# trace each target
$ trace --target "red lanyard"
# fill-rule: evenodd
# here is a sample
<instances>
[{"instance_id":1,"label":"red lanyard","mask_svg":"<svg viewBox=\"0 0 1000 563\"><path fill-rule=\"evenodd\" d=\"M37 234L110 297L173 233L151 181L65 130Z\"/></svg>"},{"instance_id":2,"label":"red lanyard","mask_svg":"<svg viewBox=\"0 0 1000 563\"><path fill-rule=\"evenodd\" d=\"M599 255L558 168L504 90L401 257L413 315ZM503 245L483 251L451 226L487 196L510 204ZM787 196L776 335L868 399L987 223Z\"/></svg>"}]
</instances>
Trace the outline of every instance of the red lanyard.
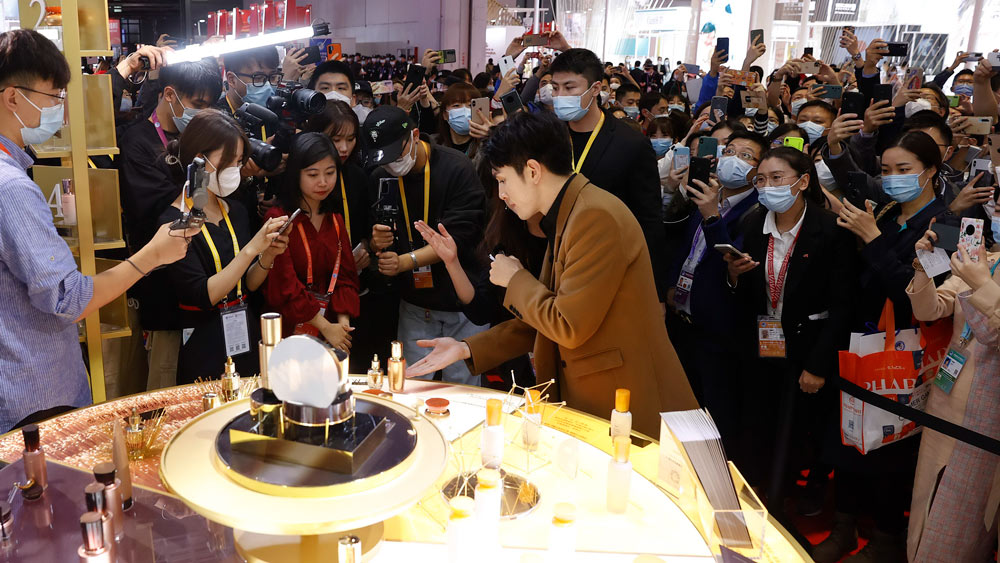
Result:
<instances>
[{"instance_id":1,"label":"red lanyard","mask_svg":"<svg viewBox=\"0 0 1000 563\"><path fill-rule=\"evenodd\" d=\"M0 151L2 151L8 155L8 156L12 156L9 150L1 144L0 145Z\"/></svg>"},{"instance_id":2,"label":"red lanyard","mask_svg":"<svg viewBox=\"0 0 1000 563\"><path fill-rule=\"evenodd\" d=\"M777 309L787 272L798 236L802 229L800 229L787 250L778 273L777 280L775 280L774 265L774 235L770 236L768 244L767 261L767 271L769 290L771 305L773 310Z\"/></svg>"},{"instance_id":3,"label":"red lanyard","mask_svg":"<svg viewBox=\"0 0 1000 563\"><path fill-rule=\"evenodd\" d=\"M342 249L341 234L339 224L335 215L331 215L331 218L334 223L337 235L338 247L337 255L327 294L332 295L336 285L341 265ZM313 271L311 251L305 232L301 222L299 222L296 226L301 238L306 255L307 261L307 285L311 288L313 284Z\"/></svg>"},{"instance_id":4,"label":"red lanyard","mask_svg":"<svg viewBox=\"0 0 1000 563\"><path fill-rule=\"evenodd\" d=\"M165 148L167 147L168 141L163 130L157 114L155 110L151 115L151 119L155 129L161 141Z\"/></svg>"}]
</instances>

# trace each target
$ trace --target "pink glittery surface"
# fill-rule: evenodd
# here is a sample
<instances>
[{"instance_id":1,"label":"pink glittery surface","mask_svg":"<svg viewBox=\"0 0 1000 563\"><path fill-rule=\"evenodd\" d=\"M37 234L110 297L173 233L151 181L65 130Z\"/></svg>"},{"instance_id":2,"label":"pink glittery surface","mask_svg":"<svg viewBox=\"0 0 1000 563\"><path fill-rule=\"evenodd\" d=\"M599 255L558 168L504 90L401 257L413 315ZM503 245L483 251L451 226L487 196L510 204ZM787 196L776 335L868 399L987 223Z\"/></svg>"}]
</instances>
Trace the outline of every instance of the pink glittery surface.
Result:
<instances>
[{"instance_id":1,"label":"pink glittery surface","mask_svg":"<svg viewBox=\"0 0 1000 563\"><path fill-rule=\"evenodd\" d=\"M89 471L98 463L112 460L111 448L112 440L107 426L115 417L126 418L134 408L141 412L166 407L161 430L151 446L151 454L143 459L130 462L132 483L164 491L158 472L162 449L173 434L190 420L202 412L201 394L210 391L219 392L219 381L213 381L160 390L144 394L125 397L67 413L39 424L41 431L41 442L48 458ZM18 430L0 438L0 460L10 463L20 458L24 443Z\"/></svg>"}]
</instances>

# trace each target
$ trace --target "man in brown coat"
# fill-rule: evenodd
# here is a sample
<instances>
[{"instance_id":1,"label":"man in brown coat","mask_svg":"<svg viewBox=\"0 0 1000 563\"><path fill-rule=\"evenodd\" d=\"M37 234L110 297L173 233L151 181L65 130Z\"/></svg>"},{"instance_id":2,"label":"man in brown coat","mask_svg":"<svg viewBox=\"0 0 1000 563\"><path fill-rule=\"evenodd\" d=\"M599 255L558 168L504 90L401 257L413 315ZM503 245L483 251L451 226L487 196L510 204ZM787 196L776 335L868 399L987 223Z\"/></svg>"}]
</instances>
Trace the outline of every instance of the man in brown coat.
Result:
<instances>
[{"instance_id":1,"label":"man in brown coat","mask_svg":"<svg viewBox=\"0 0 1000 563\"><path fill-rule=\"evenodd\" d=\"M666 333L655 287L652 268L641 228L631 212L620 200L573 172L572 148L567 130L553 115L519 112L497 127L479 151L497 178L500 198L523 220L541 215L540 226L549 242L539 280L513 256L496 255L490 271L490 282L507 288L503 305L517 317L461 342L446 337L417 343L434 351L408 368L408 377L431 373L458 360L467 360L473 373L480 373L512 358L533 351L537 381L557 380L552 400L565 400L569 406L605 418L611 416L616 388L629 388L635 430L657 437L659 412L691 409L699 407Z\"/></svg>"}]
</instances>

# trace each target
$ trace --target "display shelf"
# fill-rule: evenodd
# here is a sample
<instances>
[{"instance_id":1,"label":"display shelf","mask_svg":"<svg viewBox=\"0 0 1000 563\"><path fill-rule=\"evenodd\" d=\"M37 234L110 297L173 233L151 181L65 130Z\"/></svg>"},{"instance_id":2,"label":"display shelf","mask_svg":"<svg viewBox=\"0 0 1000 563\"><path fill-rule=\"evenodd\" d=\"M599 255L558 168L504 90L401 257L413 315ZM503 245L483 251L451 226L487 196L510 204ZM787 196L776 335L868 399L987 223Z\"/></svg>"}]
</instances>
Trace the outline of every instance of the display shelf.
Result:
<instances>
[{"instance_id":1,"label":"display shelf","mask_svg":"<svg viewBox=\"0 0 1000 563\"><path fill-rule=\"evenodd\" d=\"M114 52L111 49L105 50L97 49L99 50L81 50L81 57L109 57L114 56Z\"/></svg>"},{"instance_id":2,"label":"display shelf","mask_svg":"<svg viewBox=\"0 0 1000 563\"><path fill-rule=\"evenodd\" d=\"M93 56L84 54L95 51L106 51L110 52L111 48L108 19L108 5L107 0L77 0L77 10L79 26L80 56Z\"/></svg>"},{"instance_id":3,"label":"display shelf","mask_svg":"<svg viewBox=\"0 0 1000 563\"><path fill-rule=\"evenodd\" d=\"M64 149L49 149L43 148L35 151L36 156L40 159L53 158L70 158L71 152L68 148ZM87 156L94 156L117 155L121 152L117 147L95 147L86 149Z\"/></svg>"},{"instance_id":4,"label":"display shelf","mask_svg":"<svg viewBox=\"0 0 1000 563\"><path fill-rule=\"evenodd\" d=\"M84 123L86 146L86 154L89 156L111 154L118 154L115 128L107 126L114 123L113 96L111 88L111 78L109 74L100 75L82 75L84 98ZM69 158L71 154L72 117L60 130L57 134L44 143L31 146L39 158Z\"/></svg>"},{"instance_id":5,"label":"display shelf","mask_svg":"<svg viewBox=\"0 0 1000 563\"><path fill-rule=\"evenodd\" d=\"M118 181L118 171L113 169L87 169L90 191L94 250L100 250L124 247ZM35 165L33 169L34 182L41 188L43 195L50 203L54 202L53 192L59 190L63 179L74 179L74 186L78 185L73 168L62 166L45 166ZM57 227L70 230L71 234L66 238L71 250L79 256L79 224L72 226L62 225L54 207L53 216Z\"/></svg>"},{"instance_id":6,"label":"display shelf","mask_svg":"<svg viewBox=\"0 0 1000 563\"><path fill-rule=\"evenodd\" d=\"M130 336L129 317L127 301L127 295L124 293L100 308L100 335L102 339L110 339ZM99 274L123 262L121 261L102 258L95 258L96 274ZM84 343L87 339L85 331L80 333L80 341ZM79 257L76 258L79 266Z\"/></svg>"}]
</instances>

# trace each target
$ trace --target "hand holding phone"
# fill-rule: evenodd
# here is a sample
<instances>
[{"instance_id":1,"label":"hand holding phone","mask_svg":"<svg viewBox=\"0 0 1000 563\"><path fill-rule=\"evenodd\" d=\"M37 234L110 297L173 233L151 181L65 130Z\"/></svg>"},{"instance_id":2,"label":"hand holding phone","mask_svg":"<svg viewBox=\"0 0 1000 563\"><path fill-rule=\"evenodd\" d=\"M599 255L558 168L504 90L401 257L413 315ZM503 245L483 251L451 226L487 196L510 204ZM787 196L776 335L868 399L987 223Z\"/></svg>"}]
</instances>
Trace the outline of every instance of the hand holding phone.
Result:
<instances>
[{"instance_id":1,"label":"hand holding phone","mask_svg":"<svg viewBox=\"0 0 1000 563\"><path fill-rule=\"evenodd\" d=\"M958 243L958 248L964 248L973 262L978 262L979 258L979 251L982 245L984 221L981 219L976 219L968 217L962 218Z\"/></svg>"},{"instance_id":2,"label":"hand holding phone","mask_svg":"<svg viewBox=\"0 0 1000 563\"><path fill-rule=\"evenodd\" d=\"M288 219L286 223L280 228L277 234L280 236L284 235L286 231L288 231L297 217L302 213L302 208L297 208Z\"/></svg>"}]
</instances>

